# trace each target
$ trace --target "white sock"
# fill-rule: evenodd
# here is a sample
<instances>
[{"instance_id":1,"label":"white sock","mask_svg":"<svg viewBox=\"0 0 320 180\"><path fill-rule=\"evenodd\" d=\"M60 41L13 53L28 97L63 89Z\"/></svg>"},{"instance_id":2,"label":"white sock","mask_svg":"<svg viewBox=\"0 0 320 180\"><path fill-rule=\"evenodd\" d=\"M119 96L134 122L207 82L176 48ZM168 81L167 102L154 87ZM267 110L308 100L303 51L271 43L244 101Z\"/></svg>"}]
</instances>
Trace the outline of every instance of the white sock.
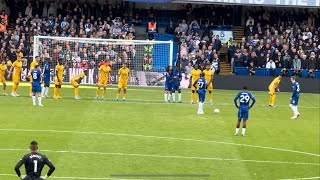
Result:
<instances>
[{"instance_id":1,"label":"white sock","mask_svg":"<svg viewBox=\"0 0 320 180\"><path fill-rule=\"evenodd\" d=\"M33 95L32 97L33 105L36 105L36 97Z\"/></svg>"},{"instance_id":2,"label":"white sock","mask_svg":"<svg viewBox=\"0 0 320 180\"><path fill-rule=\"evenodd\" d=\"M45 94L45 88L47 87L43 87L42 90L41 95L44 96Z\"/></svg>"},{"instance_id":3,"label":"white sock","mask_svg":"<svg viewBox=\"0 0 320 180\"><path fill-rule=\"evenodd\" d=\"M242 134L245 134L246 128L242 128Z\"/></svg>"},{"instance_id":4,"label":"white sock","mask_svg":"<svg viewBox=\"0 0 320 180\"><path fill-rule=\"evenodd\" d=\"M168 100L169 102L171 98L171 94L168 94Z\"/></svg>"},{"instance_id":5,"label":"white sock","mask_svg":"<svg viewBox=\"0 0 320 180\"><path fill-rule=\"evenodd\" d=\"M45 87L45 95L48 96L49 88L50 87Z\"/></svg>"},{"instance_id":6,"label":"white sock","mask_svg":"<svg viewBox=\"0 0 320 180\"><path fill-rule=\"evenodd\" d=\"M238 134L239 130L239 128L236 128L236 132L234 133Z\"/></svg>"},{"instance_id":7,"label":"white sock","mask_svg":"<svg viewBox=\"0 0 320 180\"><path fill-rule=\"evenodd\" d=\"M42 101L42 97L40 96L38 96L38 103L39 105L43 103L40 101Z\"/></svg>"},{"instance_id":8,"label":"white sock","mask_svg":"<svg viewBox=\"0 0 320 180\"><path fill-rule=\"evenodd\" d=\"M178 93L178 101L181 102L181 97L182 97L181 93Z\"/></svg>"},{"instance_id":9,"label":"white sock","mask_svg":"<svg viewBox=\"0 0 320 180\"><path fill-rule=\"evenodd\" d=\"M173 93L172 96L173 102L175 102L175 93Z\"/></svg>"},{"instance_id":10,"label":"white sock","mask_svg":"<svg viewBox=\"0 0 320 180\"><path fill-rule=\"evenodd\" d=\"M294 112L294 115L297 116L299 114L297 106L292 105L292 108Z\"/></svg>"},{"instance_id":11,"label":"white sock","mask_svg":"<svg viewBox=\"0 0 320 180\"><path fill-rule=\"evenodd\" d=\"M165 102L169 101L168 100L168 94L165 93L164 96Z\"/></svg>"}]
</instances>

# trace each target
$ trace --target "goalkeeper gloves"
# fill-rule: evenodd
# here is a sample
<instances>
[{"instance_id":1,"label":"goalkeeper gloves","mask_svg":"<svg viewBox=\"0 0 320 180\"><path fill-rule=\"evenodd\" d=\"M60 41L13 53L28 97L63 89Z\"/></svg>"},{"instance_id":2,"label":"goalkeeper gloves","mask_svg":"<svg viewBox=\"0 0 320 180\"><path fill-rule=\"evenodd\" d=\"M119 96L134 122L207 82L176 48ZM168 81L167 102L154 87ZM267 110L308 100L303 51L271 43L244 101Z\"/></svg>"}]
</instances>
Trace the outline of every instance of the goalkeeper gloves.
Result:
<instances>
[{"instance_id":1,"label":"goalkeeper gloves","mask_svg":"<svg viewBox=\"0 0 320 180\"><path fill-rule=\"evenodd\" d=\"M27 175L20 175L20 179L23 180L25 179Z\"/></svg>"},{"instance_id":2,"label":"goalkeeper gloves","mask_svg":"<svg viewBox=\"0 0 320 180\"><path fill-rule=\"evenodd\" d=\"M41 180L45 180L49 177L46 175L44 176L40 176L40 178Z\"/></svg>"}]
</instances>

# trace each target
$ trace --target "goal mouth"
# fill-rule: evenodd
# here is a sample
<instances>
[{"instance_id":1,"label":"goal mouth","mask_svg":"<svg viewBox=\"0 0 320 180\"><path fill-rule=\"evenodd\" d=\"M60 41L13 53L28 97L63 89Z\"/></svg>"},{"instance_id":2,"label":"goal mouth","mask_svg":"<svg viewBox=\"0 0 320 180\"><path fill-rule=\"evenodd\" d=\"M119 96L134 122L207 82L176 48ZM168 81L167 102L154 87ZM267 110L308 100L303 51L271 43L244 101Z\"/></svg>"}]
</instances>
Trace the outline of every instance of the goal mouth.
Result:
<instances>
[{"instance_id":1,"label":"goal mouth","mask_svg":"<svg viewBox=\"0 0 320 180\"><path fill-rule=\"evenodd\" d=\"M64 72L63 83L70 83L72 77L83 72L84 68L88 70L88 75L83 79L82 84L94 85L98 83L99 68L102 62L103 61L107 61L112 70L109 76L108 84L117 84L118 70L122 67L122 63L126 63L130 70L130 77L128 81L129 86L164 86L164 74L165 68L169 65L173 65L173 41L161 41L139 40L106 39L90 38L62 37L40 36L34 36L34 41L33 58L40 56L40 64L42 68L47 58L51 59L50 63L51 75L50 79L52 83L54 82L55 72L55 67L59 58L63 58Z\"/></svg>"}]
</instances>

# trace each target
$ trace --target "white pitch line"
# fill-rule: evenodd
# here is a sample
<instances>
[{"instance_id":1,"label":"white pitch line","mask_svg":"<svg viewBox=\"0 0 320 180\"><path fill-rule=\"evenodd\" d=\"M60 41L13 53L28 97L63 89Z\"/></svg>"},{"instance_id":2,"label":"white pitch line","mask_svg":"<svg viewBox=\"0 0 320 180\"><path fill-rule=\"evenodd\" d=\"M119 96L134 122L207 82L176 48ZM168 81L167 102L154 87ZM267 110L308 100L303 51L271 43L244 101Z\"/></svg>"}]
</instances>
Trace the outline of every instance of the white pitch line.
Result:
<instances>
[{"instance_id":1,"label":"white pitch line","mask_svg":"<svg viewBox=\"0 0 320 180\"><path fill-rule=\"evenodd\" d=\"M50 176L50 179L74 179L89 180L138 180L138 179L130 179L116 178L100 177L71 177L55 176ZM0 174L0 176L11 177L17 177L17 175L13 174ZM142 180L140 178L139 180Z\"/></svg>"},{"instance_id":2,"label":"white pitch line","mask_svg":"<svg viewBox=\"0 0 320 180\"><path fill-rule=\"evenodd\" d=\"M282 180L305 180L316 179L320 179L320 176L316 177L313 177L301 178L285 179L279 179Z\"/></svg>"},{"instance_id":3,"label":"white pitch line","mask_svg":"<svg viewBox=\"0 0 320 180\"><path fill-rule=\"evenodd\" d=\"M133 137L148 138L161 139L170 140L189 141L194 142L213 143L229 145L239 146L257 148L273 150L295 153L303 154L313 156L320 157L320 154L316 154L308 152L294 150L279 148L263 146L244 144L240 144L229 142L216 141L208 140L193 139L185 138L170 137L160 136L152 136L148 135L130 134L116 133L112 133L100 132L102 133L96 132L77 131L57 130L42 130L22 129L0 129L0 131L5 131L26 132L43 132L60 133L64 133L85 134L90 134L103 135L122 136Z\"/></svg>"},{"instance_id":4,"label":"white pitch line","mask_svg":"<svg viewBox=\"0 0 320 180\"><path fill-rule=\"evenodd\" d=\"M200 157L188 156L168 155L147 154L126 153L112 152L94 152L76 151L56 150L41 150L41 152L63 153L78 154L87 154L106 155L127 156L143 157L164 158L186 159L205 160L224 161L245 162L261 163L280 164L286 164L299 165L303 165L320 166L320 164L315 163L295 162L275 161L256 160L244 159L221 158L211 157ZM0 149L0 151L29 151L26 149Z\"/></svg>"}]
</instances>

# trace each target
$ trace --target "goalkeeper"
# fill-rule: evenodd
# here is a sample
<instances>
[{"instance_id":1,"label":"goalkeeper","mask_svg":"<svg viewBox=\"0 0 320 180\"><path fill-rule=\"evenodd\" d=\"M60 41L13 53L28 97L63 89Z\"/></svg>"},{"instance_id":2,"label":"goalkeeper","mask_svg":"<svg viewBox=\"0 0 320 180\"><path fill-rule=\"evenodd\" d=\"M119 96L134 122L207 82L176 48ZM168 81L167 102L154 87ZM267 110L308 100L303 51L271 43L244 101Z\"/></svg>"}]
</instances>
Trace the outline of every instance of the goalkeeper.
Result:
<instances>
[{"instance_id":1,"label":"goalkeeper","mask_svg":"<svg viewBox=\"0 0 320 180\"><path fill-rule=\"evenodd\" d=\"M83 78L88 75L88 70L84 70L83 72L75 76L71 79L71 83L74 88L75 88L74 90L75 98L76 100L80 99L79 94L79 86Z\"/></svg>"}]
</instances>

